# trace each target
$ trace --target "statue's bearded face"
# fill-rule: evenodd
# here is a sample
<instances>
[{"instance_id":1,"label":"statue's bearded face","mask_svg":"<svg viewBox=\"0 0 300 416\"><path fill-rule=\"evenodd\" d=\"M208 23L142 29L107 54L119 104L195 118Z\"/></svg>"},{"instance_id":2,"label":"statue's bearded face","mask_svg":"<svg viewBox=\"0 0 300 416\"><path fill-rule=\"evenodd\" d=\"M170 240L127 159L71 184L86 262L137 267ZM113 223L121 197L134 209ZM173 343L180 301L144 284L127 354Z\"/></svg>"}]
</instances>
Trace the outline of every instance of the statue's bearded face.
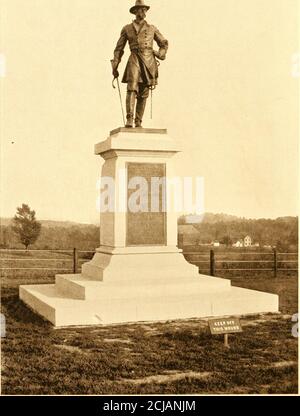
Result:
<instances>
[{"instance_id":1,"label":"statue's bearded face","mask_svg":"<svg viewBox=\"0 0 300 416\"><path fill-rule=\"evenodd\" d=\"M146 18L147 8L145 7L139 7L136 11L136 17L138 20L142 20Z\"/></svg>"}]
</instances>

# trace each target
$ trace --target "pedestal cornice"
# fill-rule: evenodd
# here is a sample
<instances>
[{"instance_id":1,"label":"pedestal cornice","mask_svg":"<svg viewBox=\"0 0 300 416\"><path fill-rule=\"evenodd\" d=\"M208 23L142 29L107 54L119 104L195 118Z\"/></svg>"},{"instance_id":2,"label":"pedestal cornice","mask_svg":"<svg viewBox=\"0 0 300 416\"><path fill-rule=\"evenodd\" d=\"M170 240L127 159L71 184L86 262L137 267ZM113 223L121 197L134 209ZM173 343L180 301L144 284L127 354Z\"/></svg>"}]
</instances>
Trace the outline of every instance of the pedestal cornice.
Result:
<instances>
[{"instance_id":1,"label":"pedestal cornice","mask_svg":"<svg viewBox=\"0 0 300 416\"><path fill-rule=\"evenodd\" d=\"M167 129L137 129L119 128L112 131L106 140L95 145L95 154L100 155L105 159L114 157L124 152L128 152L132 153L135 152L139 155L143 154L147 155L170 157L177 153L181 152L180 146L167 134Z\"/></svg>"}]
</instances>

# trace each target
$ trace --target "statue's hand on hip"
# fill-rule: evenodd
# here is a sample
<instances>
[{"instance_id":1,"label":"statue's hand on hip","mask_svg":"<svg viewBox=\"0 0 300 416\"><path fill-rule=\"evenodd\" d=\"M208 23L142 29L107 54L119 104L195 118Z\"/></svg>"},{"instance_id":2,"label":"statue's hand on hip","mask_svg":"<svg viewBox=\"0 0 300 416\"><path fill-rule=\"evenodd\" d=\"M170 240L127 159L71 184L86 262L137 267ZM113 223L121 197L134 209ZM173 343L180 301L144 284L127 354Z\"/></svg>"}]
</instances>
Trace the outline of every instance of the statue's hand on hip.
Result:
<instances>
[{"instance_id":1,"label":"statue's hand on hip","mask_svg":"<svg viewBox=\"0 0 300 416\"><path fill-rule=\"evenodd\" d=\"M164 53L162 53L158 51L154 51L154 53L155 57L159 59L160 60L165 60L166 58L166 54Z\"/></svg>"}]
</instances>

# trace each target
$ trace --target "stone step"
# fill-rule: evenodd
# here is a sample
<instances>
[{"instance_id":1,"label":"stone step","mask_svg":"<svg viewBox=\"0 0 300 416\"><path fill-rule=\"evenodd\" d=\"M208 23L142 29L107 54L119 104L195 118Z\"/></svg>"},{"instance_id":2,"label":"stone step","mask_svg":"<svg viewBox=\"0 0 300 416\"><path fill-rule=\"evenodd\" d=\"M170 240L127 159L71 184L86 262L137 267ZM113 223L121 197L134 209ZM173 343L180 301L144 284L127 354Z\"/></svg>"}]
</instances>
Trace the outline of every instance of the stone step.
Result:
<instances>
[{"instance_id":1,"label":"stone step","mask_svg":"<svg viewBox=\"0 0 300 416\"><path fill-rule=\"evenodd\" d=\"M130 253L110 254L99 252L96 253L91 261L82 265L82 275L92 280L117 282L130 281L136 282L142 280L160 281L165 278L172 279L192 278L199 276L199 270L196 266L191 264L186 261L182 253L178 252L152 252L154 247L144 248L144 250L148 249L150 253L132 254Z\"/></svg>"},{"instance_id":2,"label":"stone step","mask_svg":"<svg viewBox=\"0 0 300 416\"><path fill-rule=\"evenodd\" d=\"M87 301L65 298L57 292L55 285L35 285L31 286L28 285L19 287L19 298L36 313L52 323L55 327L90 325L96 325L101 323L95 314L95 305L91 305L86 302Z\"/></svg>"},{"instance_id":3,"label":"stone step","mask_svg":"<svg viewBox=\"0 0 300 416\"><path fill-rule=\"evenodd\" d=\"M55 280L55 286L56 292L67 298L74 299L80 299L84 300L85 298L85 289L79 282L82 277L80 274L75 274L71 275L56 275Z\"/></svg>"},{"instance_id":4,"label":"stone step","mask_svg":"<svg viewBox=\"0 0 300 416\"><path fill-rule=\"evenodd\" d=\"M172 278L158 279L141 279L134 281L126 281L114 282L108 281L101 282L89 279L81 275L56 275L56 291L67 298L86 300L105 300L108 296L112 299L135 298L143 297L174 296L181 294L188 295L192 295L198 291L202 293L217 292L229 290L231 286L230 280L210 277L202 275L198 275L198 277Z\"/></svg>"},{"instance_id":5,"label":"stone step","mask_svg":"<svg viewBox=\"0 0 300 416\"><path fill-rule=\"evenodd\" d=\"M99 325L118 324L134 322L150 322L183 319L234 316L262 313L278 313L278 296L272 294L234 287L220 293L203 293L199 290L192 294L183 293L172 296L168 296L114 299L113 295L101 300L84 300L64 298L56 289L55 285L36 285L32 286L20 286L20 298L33 310L57 327L77 325Z\"/></svg>"}]
</instances>

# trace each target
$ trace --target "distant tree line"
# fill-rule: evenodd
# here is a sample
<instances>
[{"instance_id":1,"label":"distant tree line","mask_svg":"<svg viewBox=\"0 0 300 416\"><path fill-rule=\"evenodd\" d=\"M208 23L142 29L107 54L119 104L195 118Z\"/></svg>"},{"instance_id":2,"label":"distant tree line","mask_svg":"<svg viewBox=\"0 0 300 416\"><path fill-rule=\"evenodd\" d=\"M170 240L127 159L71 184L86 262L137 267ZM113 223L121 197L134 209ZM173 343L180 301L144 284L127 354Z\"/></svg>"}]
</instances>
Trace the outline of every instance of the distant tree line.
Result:
<instances>
[{"instance_id":1,"label":"distant tree line","mask_svg":"<svg viewBox=\"0 0 300 416\"><path fill-rule=\"evenodd\" d=\"M298 247L298 217L285 217L274 219L250 219L238 218L234 220L227 219L215 222L210 213L208 219L204 216L201 223L193 224L194 228L199 231L198 243L203 244L208 244L214 241L218 241L222 244L229 246L248 235L251 236L253 242L258 243L262 246L267 245L275 246L279 248L284 248L292 246ZM188 224L186 215L179 219L179 224L183 225Z\"/></svg>"},{"instance_id":2,"label":"distant tree line","mask_svg":"<svg viewBox=\"0 0 300 416\"><path fill-rule=\"evenodd\" d=\"M42 226L40 234L36 242L29 247L31 249L55 249L68 250L75 247L81 250L95 250L95 248L99 247L99 227L92 225L74 225L69 227L60 226L52 227ZM20 249L24 248L18 237L13 230L13 225L3 226L1 228L0 248Z\"/></svg>"},{"instance_id":3,"label":"distant tree line","mask_svg":"<svg viewBox=\"0 0 300 416\"><path fill-rule=\"evenodd\" d=\"M98 226L92 225L73 224L63 223L61 225L49 226L44 226L42 220L39 224L35 218L35 212L30 210L27 205L23 206L17 210L17 214L13 220L8 224L1 226L0 239L0 248L20 249L30 245L30 249L54 249L69 250L75 247L81 250L92 251L99 246L100 230ZM209 244L213 241L218 241L226 246L230 246L238 240L243 238L247 235L251 236L253 243L258 243L262 246L267 245L275 246L280 249L298 246L298 217L284 217L273 220L269 219L257 219L257 220L241 218L223 214L205 214L198 222L191 225L200 233L196 238L195 244ZM189 224L188 220L189 216L181 216L178 221L179 226Z\"/></svg>"}]
</instances>

